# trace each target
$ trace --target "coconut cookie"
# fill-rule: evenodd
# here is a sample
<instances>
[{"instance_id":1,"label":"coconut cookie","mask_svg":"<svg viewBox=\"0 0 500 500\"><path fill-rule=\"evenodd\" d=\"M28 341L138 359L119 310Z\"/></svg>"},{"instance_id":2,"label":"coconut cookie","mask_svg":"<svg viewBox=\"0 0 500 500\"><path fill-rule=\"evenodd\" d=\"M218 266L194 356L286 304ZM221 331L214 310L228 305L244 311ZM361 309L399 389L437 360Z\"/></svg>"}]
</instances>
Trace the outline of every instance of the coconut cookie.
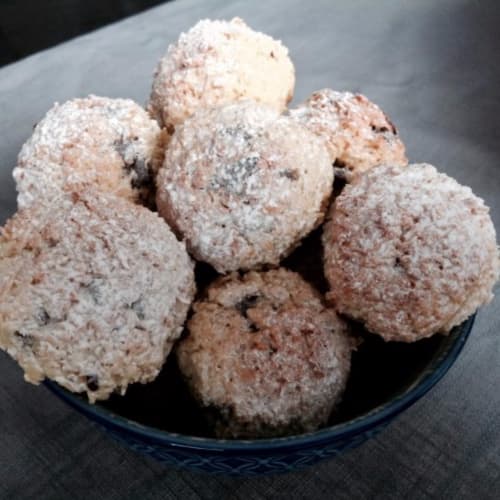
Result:
<instances>
[{"instance_id":1,"label":"coconut cookie","mask_svg":"<svg viewBox=\"0 0 500 500\"><path fill-rule=\"evenodd\" d=\"M18 157L18 164L13 173L18 191L18 207L25 207L41 199L50 199L69 186L77 184L95 187L133 201L147 201L152 194L154 176L163 159L166 134L161 132L158 125L145 110L131 100L90 96L82 99L75 99L53 106L35 128L33 134L23 146Z\"/></svg>"},{"instance_id":2,"label":"coconut cookie","mask_svg":"<svg viewBox=\"0 0 500 500\"><path fill-rule=\"evenodd\" d=\"M405 148L394 125L383 111L363 95L346 92L339 92L328 89L323 89L312 94L306 102L289 112L291 117L303 124L316 134L324 139L330 154L331 161L338 170L349 181L353 175L367 170L376 165L385 164L405 166L408 162L405 153Z\"/></svg>"},{"instance_id":3,"label":"coconut cookie","mask_svg":"<svg viewBox=\"0 0 500 500\"><path fill-rule=\"evenodd\" d=\"M499 253L497 248L495 231L486 206L471 190L427 164L415 164L408 167L384 166L375 167L346 186L333 205L323 235L325 274L331 286L330 298L338 311L362 322L369 331L379 334L385 339L409 342L428 337L437 332L446 333L454 326L460 324L479 307L492 299L492 289L499 277Z\"/></svg>"},{"instance_id":4,"label":"coconut cookie","mask_svg":"<svg viewBox=\"0 0 500 500\"><path fill-rule=\"evenodd\" d=\"M221 273L239 269L251 269L267 264L276 265L313 229L322 222L332 189L333 173L326 148L321 140L299 124L268 107L247 101L208 110L200 110L176 130L166 154L164 166L159 172L157 180L157 204L159 212L186 242L189 250L197 259L207 262Z\"/></svg>"},{"instance_id":5,"label":"coconut cookie","mask_svg":"<svg viewBox=\"0 0 500 500\"><path fill-rule=\"evenodd\" d=\"M327 423L330 413L344 390L349 373L351 352L354 345L348 334L346 325L332 310L325 308L318 293L296 273L281 268L263 273L251 272L243 276L234 274L216 281L208 289L204 299L194 304L194 314L188 323L189 335L178 344L177 353L179 365L193 394L215 420L215 432L218 437L248 438L278 436L312 431Z\"/></svg>"},{"instance_id":6,"label":"coconut cookie","mask_svg":"<svg viewBox=\"0 0 500 500\"><path fill-rule=\"evenodd\" d=\"M26 380L35 384L47 377L74 392L86 392L90 401L105 399L114 391L124 393L129 383L152 381L159 372L173 343L179 336L194 293L193 265L182 243L178 241L163 220L148 210L107 193L66 194L49 204L39 203L17 213L4 227L0 239L0 347L9 353L23 368Z\"/></svg>"},{"instance_id":7,"label":"coconut cookie","mask_svg":"<svg viewBox=\"0 0 500 500\"><path fill-rule=\"evenodd\" d=\"M167 52L159 63L154 76L149 106L150 111L161 123L171 130L201 107L213 107L224 103L245 99L250 99L270 105L279 111L283 111L293 95L295 80L294 67L289 57L287 48L269 36L252 30L239 17L229 21L218 21L204 20L199 22L186 33L181 34L177 42L169 47Z\"/></svg>"}]
</instances>

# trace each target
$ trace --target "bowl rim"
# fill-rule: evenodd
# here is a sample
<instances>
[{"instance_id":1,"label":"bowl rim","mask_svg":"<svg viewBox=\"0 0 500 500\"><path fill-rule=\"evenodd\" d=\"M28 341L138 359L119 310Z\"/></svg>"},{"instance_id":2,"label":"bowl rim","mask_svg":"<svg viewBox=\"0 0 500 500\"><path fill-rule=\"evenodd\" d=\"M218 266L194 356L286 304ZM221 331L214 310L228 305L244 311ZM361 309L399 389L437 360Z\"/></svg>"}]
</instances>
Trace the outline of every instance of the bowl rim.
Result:
<instances>
[{"instance_id":1,"label":"bowl rim","mask_svg":"<svg viewBox=\"0 0 500 500\"><path fill-rule=\"evenodd\" d=\"M72 393L50 380L45 380L44 385L53 393L65 402L91 419L116 431L121 431L149 441L180 449L226 453L263 451L305 448L326 442L330 442L356 435L382 424L412 405L440 381L456 360L463 348L470 334L476 317L475 313L457 327L461 330L443 352L426 367L420 379L394 398L353 419L315 431L291 436L250 440L238 439L220 439L179 434L144 425L119 415L104 407L90 403L82 397Z\"/></svg>"}]
</instances>

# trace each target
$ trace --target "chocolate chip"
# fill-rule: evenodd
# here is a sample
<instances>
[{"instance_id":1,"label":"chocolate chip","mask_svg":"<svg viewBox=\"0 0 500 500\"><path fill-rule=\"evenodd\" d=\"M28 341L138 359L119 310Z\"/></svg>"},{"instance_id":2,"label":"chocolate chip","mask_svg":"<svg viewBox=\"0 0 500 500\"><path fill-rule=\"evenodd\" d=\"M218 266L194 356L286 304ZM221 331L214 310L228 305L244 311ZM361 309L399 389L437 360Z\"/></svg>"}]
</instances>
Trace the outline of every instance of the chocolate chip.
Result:
<instances>
[{"instance_id":1,"label":"chocolate chip","mask_svg":"<svg viewBox=\"0 0 500 500\"><path fill-rule=\"evenodd\" d=\"M259 158L256 156L253 156L241 159L237 163L230 165L221 172L212 178L210 184L210 188L215 189L223 189L229 192L237 195L241 195L245 193L246 186L246 182L251 175L257 170Z\"/></svg>"},{"instance_id":2,"label":"chocolate chip","mask_svg":"<svg viewBox=\"0 0 500 500\"><path fill-rule=\"evenodd\" d=\"M118 140L114 141L113 146L116 151L122 158L123 159L126 153L127 147L128 149L128 145L125 141L124 137L122 137Z\"/></svg>"},{"instance_id":3,"label":"chocolate chip","mask_svg":"<svg viewBox=\"0 0 500 500\"><path fill-rule=\"evenodd\" d=\"M89 390L93 392L97 391L99 388L99 380L97 375L87 375L86 378L86 384Z\"/></svg>"},{"instance_id":4,"label":"chocolate chip","mask_svg":"<svg viewBox=\"0 0 500 500\"><path fill-rule=\"evenodd\" d=\"M240 125L241 126L229 127L225 128L223 131L224 134L234 138L241 138L247 143L249 143L252 139L254 137L250 134L248 132L244 127Z\"/></svg>"},{"instance_id":5,"label":"chocolate chip","mask_svg":"<svg viewBox=\"0 0 500 500\"><path fill-rule=\"evenodd\" d=\"M384 112L384 116L386 120L390 127L390 130L392 134L396 135L398 134L396 126L394 124Z\"/></svg>"},{"instance_id":6,"label":"chocolate chip","mask_svg":"<svg viewBox=\"0 0 500 500\"><path fill-rule=\"evenodd\" d=\"M50 320L50 317L45 308L41 307L42 308L39 308L35 316L35 318L39 326L43 326L48 324Z\"/></svg>"},{"instance_id":7,"label":"chocolate chip","mask_svg":"<svg viewBox=\"0 0 500 500\"><path fill-rule=\"evenodd\" d=\"M17 338L21 339L23 347L32 348L35 342L35 339L30 335L25 333L18 330L17 329L14 333L14 334Z\"/></svg>"},{"instance_id":8,"label":"chocolate chip","mask_svg":"<svg viewBox=\"0 0 500 500\"><path fill-rule=\"evenodd\" d=\"M31 282L32 285L36 285L41 283L43 279L43 274L39 273L32 277Z\"/></svg>"},{"instance_id":9,"label":"chocolate chip","mask_svg":"<svg viewBox=\"0 0 500 500\"><path fill-rule=\"evenodd\" d=\"M86 290L87 290L96 305L103 305L101 286L104 280L96 278L90 281L90 283L80 285Z\"/></svg>"},{"instance_id":10,"label":"chocolate chip","mask_svg":"<svg viewBox=\"0 0 500 500\"><path fill-rule=\"evenodd\" d=\"M135 172L135 176L132 178L131 183L132 187L138 189L145 187L151 186L153 183L153 178L151 174L151 170L148 162L147 162L142 158L136 158L132 164L125 166L130 171Z\"/></svg>"},{"instance_id":11,"label":"chocolate chip","mask_svg":"<svg viewBox=\"0 0 500 500\"><path fill-rule=\"evenodd\" d=\"M396 257L394 263L394 267L399 267L401 266L401 262L399 257Z\"/></svg>"},{"instance_id":12,"label":"chocolate chip","mask_svg":"<svg viewBox=\"0 0 500 500\"><path fill-rule=\"evenodd\" d=\"M300 175L297 169L287 169L280 171L279 175L282 177L285 177L293 181L299 180L300 176Z\"/></svg>"},{"instance_id":13,"label":"chocolate chip","mask_svg":"<svg viewBox=\"0 0 500 500\"><path fill-rule=\"evenodd\" d=\"M127 160L127 151L132 143L123 137L122 137L113 143L113 145L116 151L121 157L124 163L124 169L127 175L132 175L131 184L133 188L140 189L144 187L152 186L153 180L150 165L145 159L134 156L132 160L130 160L130 154ZM133 141L138 140L134 136Z\"/></svg>"},{"instance_id":14,"label":"chocolate chip","mask_svg":"<svg viewBox=\"0 0 500 500\"><path fill-rule=\"evenodd\" d=\"M248 325L250 332L255 333L259 331L259 329L255 324L255 323L249 321L248 324Z\"/></svg>"},{"instance_id":15,"label":"chocolate chip","mask_svg":"<svg viewBox=\"0 0 500 500\"><path fill-rule=\"evenodd\" d=\"M139 320L145 320L144 307L142 300L142 297L140 297L140 298L130 304L130 308L135 312Z\"/></svg>"},{"instance_id":16,"label":"chocolate chip","mask_svg":"<svg viewBox=\"0 0 500 500\"><path fill-rule=\"evenodd\" d=\"M256 304L260 297L260 295L256 294L251 294L246 296L240 301L235 305L236 308L240 313L243 317L247 318L247 311L249 308L253 308Z\"/></svg>"},{"instance_id":17,"label":"chocolate chip","mask_svg":"<svg viewBox=\"0 0 500 500\"><path fill-rule=\"evenodd\" d=\"M377 133L384 133L389 131L390 130L386 127L385 126L379 127L375 125L371 125L371 130Z\"/></svg>"}]
</instances>

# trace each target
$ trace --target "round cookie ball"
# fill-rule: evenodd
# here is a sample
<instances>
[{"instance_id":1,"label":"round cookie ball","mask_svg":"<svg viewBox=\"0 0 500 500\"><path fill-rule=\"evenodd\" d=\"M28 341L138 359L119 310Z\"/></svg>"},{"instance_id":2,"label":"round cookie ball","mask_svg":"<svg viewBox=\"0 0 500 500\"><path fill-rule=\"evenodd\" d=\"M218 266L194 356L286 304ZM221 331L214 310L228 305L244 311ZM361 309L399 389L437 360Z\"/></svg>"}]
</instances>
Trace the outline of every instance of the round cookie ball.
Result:
<instances>
[{"instance_id":1,"label":"round cookie ball","mask_svg":"<svg viewBox=\"0 0 500 500\"><path fill-rule=\"evenodd\" d=\"M447 333L492 298L492 289L499 276L499 259L495 231L486 206L471 190L427 164L414 164L407 167L378 166L358 177L344 189L333 205L323 235L325 273L331 287L329 297L338 311L362 322L369 331L379 334L386 340L410 342L438 333Z\"/></svg>"},{"instance_id":2,"label":"round cookie ball","mask_svg":"<svg viewBox=\"0 0 500 500\"><path fill-rule=\"evenodd\" d=\"M33 134L23 146L18 157L18 164L13 173L18 191L18 207L25 207L40 199L48 199L72 185L90 185L133 201L147 201L151 195L155 173L163 161L163 146L166 141L166 135L144 109L131 100L91 96L84 98L73 99L62 104L55 104L35 128Z\"/></svg>"},{"instance_id":3,"label":"round cookie ball","mask_svg":"<svg viewBox=\"0 0 500 500\"><path fill-rule=\"evenodd\" d=\"M325 424L344 390L350 369L351 352L354 345L348 333L346 324L330 309L325 308L318 293L296 273L281 268L263 273L251 272L243 276L235 274L218 280L208 288L205 298L194 304L194 314L188 323L189 335L179 343L176 351L179 365L194 396L207 411L213 421L215 433L218 437L250 438L278 436L312 431Z\"/></svg>"},{"instance_id":4,"label":"round cookie ball","mask_svg":"<svg viewBox=\"0 0 500 500\"><path fill-rule=\"evenodd\" d=\"M322 222L332 189L333 173L325 146L321 140L304 128L270 108L247 101L208 110L200 110L176 130L165 157L165 162L157 177L157 204L159 212L186 242L189 250L197 259L207 262L221 273L233 270L255 268L265 264L277 264L315 227Z\"/></svg>"},{"instance_id":5,"label":"round cookie ball","mask_svg":"<svg viewBox=\"0 0 500 500\"><path fill-rule=\"evenodd\" d=\"M64 194L49 204L38 203L17 213L4 227L0 239L0 347L9 353L23 368L26 380L35 384L47 377L74 392L86 392L90 401L106 399L113 391L124 393L129 383L152 381L159 372L174 342L179 336L195 291L193 265L182 243L178 241L162 219L144 207L133 205L121 198L97 192Z\"/></svg>"},{"instance_id":6,"label":"round cookie ball","mask_svg":"<svg viewBox=\"0 0 500 500\"><path fill-rule=\"evenodd\" d=\"M149 106L150 111L161 123L171 130L201 107L213 107L229 102L245 99L250 99L270 105L280 111L284 110L293 95L295 80L294 67L289 57L287 48L269 36L252 30L239 17L228 21L201 20L186 33L181 34L177 42L169 47L167 52L159 63L154 76Z\"/></svg>"},{"instance_id":7,"label":"round cookie ball","mask_svg":"<svg viewBox=\"0 0 500 500\"><path fill-rule=\"evenodd\" d=\"M376 165L383 164L399 165L404 166L408 164L404 145L399 137L395 126L381 109L363 95L346 92L339 92L329 89L324 89L315 92L302 104L289 112L291 117L303 124L316 134L325 139L331 161L348 181L355 174L369 169Z\"/></svg>"}]
</instances>

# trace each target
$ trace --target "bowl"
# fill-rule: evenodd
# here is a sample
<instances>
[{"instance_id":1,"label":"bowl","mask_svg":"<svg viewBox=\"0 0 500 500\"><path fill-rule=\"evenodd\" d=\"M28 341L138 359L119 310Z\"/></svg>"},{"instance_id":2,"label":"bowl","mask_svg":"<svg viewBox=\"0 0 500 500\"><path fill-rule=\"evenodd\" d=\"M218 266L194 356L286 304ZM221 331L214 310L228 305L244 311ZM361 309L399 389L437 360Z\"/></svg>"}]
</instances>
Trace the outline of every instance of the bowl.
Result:
<instances>
[{"instance_id":1,"label":"bowl","mask_svg":"<svg viewBox=\"0 0 500 500\"><path fill-rule=\"evenodd\" d=\"M441 379L456 360L470 333L475 319L475 314L451 331L448 336L437 335L411 344L385 342L373 335L367 335L364 342L353 355L351 375L342 401L327 427L315 432L282 438L247 440L223 440L212 438L182 381L175 363L175 356L170 356L160 375L152 384L130 386L125 396L114 395L107 401L91 405L83 396L71 393L55 383L47 381L46 386L66 403L98 424L117 440L136 451L169 465L217 474L250 475L281 473L296 470L335 456L362 443L379 432L397 416L423 396Z\"/></svg>"}]
</instances>

